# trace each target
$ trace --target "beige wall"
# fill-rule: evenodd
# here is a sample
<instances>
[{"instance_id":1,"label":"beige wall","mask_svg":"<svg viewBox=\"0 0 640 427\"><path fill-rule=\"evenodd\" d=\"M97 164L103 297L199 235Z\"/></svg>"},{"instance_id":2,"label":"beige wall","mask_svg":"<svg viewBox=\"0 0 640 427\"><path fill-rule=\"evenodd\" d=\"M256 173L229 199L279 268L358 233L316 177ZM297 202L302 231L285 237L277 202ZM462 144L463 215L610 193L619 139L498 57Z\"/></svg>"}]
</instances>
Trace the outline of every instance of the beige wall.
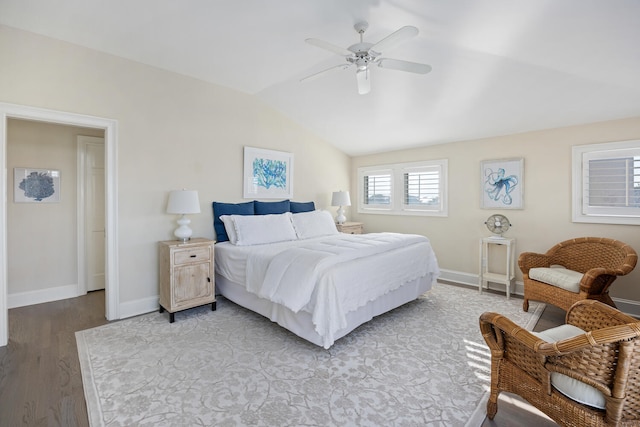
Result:
<instances>
[{"instance_id":1,"label":"beige wall","mask_svg":"<svg viewBox=\"0 0 640 427\"><path fill-rule=\"evenodd\" d=\"M7 177L8 193L7 213L8 293L12 294L66 286L76 286L78 282L77 271L77 161L76 147L77 135L102 136L104 131L30 121L10 119L7 128ZM22 167L59 170L61 174L60 203L14 203L14 167Z\"/></svg>"},{"instance_id":2,"label":"beige wall","mask_svg":"<svg viewBox=\"0 0 640 427\"><path fill-rule=\"evenodd\" d=\"M571 146L604 142L640 139L640 117L623 120L455 143L352 158L352 194L357 195L357 168L361 166L446 158L449 166L449 216L445 218L358 214L356 206L351 207L350 218L363 221L368 231L415 232L429 237L443 269L472 274L478 274L478 238L490 234L483 223L491 213L506 214L513 226L504 236L517 238L516 253L525 251L544 252L556 243L566 239L582 236L602 236L624 241L640 252L640 230L638 226L573 223L571 219ZM480 160L524 157L524 210L486 210L480 208ZM612 287L611 294L615 297L640 302L640 266L629 275L619 279ZM516 266L518 282L523 279Z\"/></svg>"},{"instance_id":3,"label":"beige wall","mask_svg":"<svg viewBox=\"0 0 640 427\"><path fill-rule=\"evenodd\" d=\"M320 208L329 207L331 191L349 186L349 157L249 95L76 46L0 25L0 52L3 74L0 80L0 101L84 114L118 120L118 166L119 267L120 299L122 303L151 298L158 295L156 241L172 238L176 217L164 213L168 190L184 188L199 190L202 214L190 216L195 236L213 238L211 201L242 202L242 172L243 146L250 146L292 152L294 156L294 201L314 200Z\"/></svg>"},{"instance_id":4,"label":"beige wall","mask_svg":"<svg viewBox=\"0 0 640 427\"><path fill-rule=\"evenodd\" d=\"M350 187L355 202L357 166L448 157L450 187L449 216L445 218L358 215L353 205L348 218L364 221L368 231L397 231L423 234L430 237L443 269L477 275L478 238L488 234L483 223L492 211L479 209L479 161L485 159L525 157L525 209L503 211L514 225L507 235L518 238L518 252L525 250L543 251L557 241L580 235L600 235L625 240L640 251L640 234L635 227L571 223L571 145L640 138L640 118L614 122L441 145L352 159L248 95L87 49L6 27L0 26L0 52L3 74L0 84L0 101L84 114L118 120L118 155L119 277L121 302L129 302L158 296L156 241L172 238L175 218L164 213L168 190L182 188L197 189L200 194L202 213L191 217L194 235L213 238L211 200L242 202L242 158L244 145L292 152L295 157L294 200L313 200L322 208L329 208L331 191ZM640 272L639 268L614 286L612 295L640 302Z\"/></svg>"}]
</instances>

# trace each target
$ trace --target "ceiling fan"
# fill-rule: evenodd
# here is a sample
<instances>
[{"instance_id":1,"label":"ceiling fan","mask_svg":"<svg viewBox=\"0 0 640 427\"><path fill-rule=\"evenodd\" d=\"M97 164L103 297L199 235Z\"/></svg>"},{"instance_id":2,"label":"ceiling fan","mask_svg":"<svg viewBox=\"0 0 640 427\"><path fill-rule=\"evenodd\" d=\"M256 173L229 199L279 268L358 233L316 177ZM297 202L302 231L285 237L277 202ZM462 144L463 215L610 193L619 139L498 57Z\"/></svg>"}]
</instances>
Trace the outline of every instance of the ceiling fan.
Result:
<instances>
[{"instance_id":1,"label":"ceiling fan","mask_svg":"<svg viewBox=\"0 0 640 427\"><path fill-rule=\"evenodd\" d=\"M339 69L346 69L356 65L356 75L359 95L369 93L371 89L370 70L371 65L375 64L379 67L421 74L425 74L431 71L432 67L430 65L395 59L380 57L382 51L399 43L417 35L418 29L412 26L405 26L396 31L374 44L363 41L363 35L368 27L367 21L354 24L354 28L360 36L360 42L352 45L345 49L325 41L313 38L309 38L304 41L310 44L325 49L345 57L346 63L334 66L301 79L301 81L321 76L328 72Z\"/></svg>"}]
</instances>

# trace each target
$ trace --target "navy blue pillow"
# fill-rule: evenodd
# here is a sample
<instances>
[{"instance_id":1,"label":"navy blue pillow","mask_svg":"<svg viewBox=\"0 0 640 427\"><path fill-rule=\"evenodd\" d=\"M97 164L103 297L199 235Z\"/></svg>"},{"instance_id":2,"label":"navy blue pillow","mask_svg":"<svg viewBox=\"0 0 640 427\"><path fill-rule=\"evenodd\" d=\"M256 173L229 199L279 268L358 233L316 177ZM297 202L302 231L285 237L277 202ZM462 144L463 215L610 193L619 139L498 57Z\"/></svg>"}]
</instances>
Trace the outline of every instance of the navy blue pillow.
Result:
<instances>
[{"instance_id":1,"label":"navy blue pillow","mask_svg":"<svg viewBox=\"0 0 640 427\"><path fill-rule=\"evenodd\" d=\"M254 215L254 201L235 204L229 203L213 202L212 205L214 217L214 227L217 237L217 242L229 241L223 222L219 219L221 215Z\"/></svg>"},{"instance_id":2,"label":"navy blue pillow","mask_svg":"<svg viewBox=\"0 0 640 427\"><path fill-rule=\"evenodd\" d=\"M290 212L290 202L289 199L277 202L268 202L254 201L256 215L277 214L281 214L286 212Z\"/></svg>"},{"instance_id":3,"label":"navy blue pillow","mask_svg":"<svg viewBox=\"0 0 640 427\"><path fill-rule=\"evenodd\" d=\"M315 206L313 201L309 202L295 202L291 201L290 204L291 212L294 213L298 213L314 211L315 210Z\"/></svg>"}]
</instances>

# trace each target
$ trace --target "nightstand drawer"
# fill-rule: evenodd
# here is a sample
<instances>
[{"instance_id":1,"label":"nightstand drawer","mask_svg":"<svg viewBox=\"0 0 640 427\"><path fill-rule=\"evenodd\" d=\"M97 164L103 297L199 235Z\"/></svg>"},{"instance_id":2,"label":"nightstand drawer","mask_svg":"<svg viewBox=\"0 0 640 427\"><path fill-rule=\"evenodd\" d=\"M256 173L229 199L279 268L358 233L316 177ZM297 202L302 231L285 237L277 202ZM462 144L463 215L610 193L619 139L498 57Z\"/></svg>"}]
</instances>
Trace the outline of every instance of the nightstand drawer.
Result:
<instances>
[{"instance_id":1,"label":"nightstand drawer","mask_svg":"<svg viewBox=\"0 0 640 427\"><path fill-rule=\"evenodd\" d=\"M209 246L205 247L201 247L175 251L174 256L174 264L177 265L188 264L188 263L208 261L211 259L211 252Z\"/></svg>"}]
</instances>

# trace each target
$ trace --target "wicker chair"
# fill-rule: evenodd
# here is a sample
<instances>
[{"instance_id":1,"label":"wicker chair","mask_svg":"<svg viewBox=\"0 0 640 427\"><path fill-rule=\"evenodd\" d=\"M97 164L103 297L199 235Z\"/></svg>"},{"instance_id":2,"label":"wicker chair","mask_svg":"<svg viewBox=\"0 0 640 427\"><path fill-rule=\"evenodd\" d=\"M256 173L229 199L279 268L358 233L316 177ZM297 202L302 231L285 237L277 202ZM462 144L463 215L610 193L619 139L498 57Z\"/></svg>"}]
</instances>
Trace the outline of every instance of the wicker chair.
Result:
<instances>
[{"instance_id":1,"label":"wicker chair","mask_svg":"<svg viewBox=\"0 0 640 427\"><path fill-rule=\"evenodd\" d=\"M487 411L488 418L492 420L497 412L499 392L516 393L562 426L640 426L640 322L599 301L583 300L571 307L567 314L567 324L576 326L586 332L573 337L554 342L545 341L497 313L483 313L480 318L480 330L491 351L491 387ZM568 398L554 387L552 373L560 373L592 386L604 395L604 409L596 409Z\"/></svg>"},{"instance_id":2,"label":"wicker chair","mask_svg":"<svg viewBox=\"0 0 640 427\"><path fill-rule=\"evenodd\" d=\"M609 287L618 276L629 274L634 269L638 257L636 251L628 245L620 241L606 238L590 237L583 237L564 241L555 245L544 254L528 252L521 253L518 259L518 264L523 274L524 288L523 310L528 312L529 300L541 301L558 307L566 311L577 301L587 299L593 299L601 301L613 307L616 307L609 295ZM557 265L584 275L579 280L579 290L577 289L578 279L575 280L576 291L568 290L533 279L529 277L530 269L540 267L551 267Z\"/></svg>"}]
</instances>

